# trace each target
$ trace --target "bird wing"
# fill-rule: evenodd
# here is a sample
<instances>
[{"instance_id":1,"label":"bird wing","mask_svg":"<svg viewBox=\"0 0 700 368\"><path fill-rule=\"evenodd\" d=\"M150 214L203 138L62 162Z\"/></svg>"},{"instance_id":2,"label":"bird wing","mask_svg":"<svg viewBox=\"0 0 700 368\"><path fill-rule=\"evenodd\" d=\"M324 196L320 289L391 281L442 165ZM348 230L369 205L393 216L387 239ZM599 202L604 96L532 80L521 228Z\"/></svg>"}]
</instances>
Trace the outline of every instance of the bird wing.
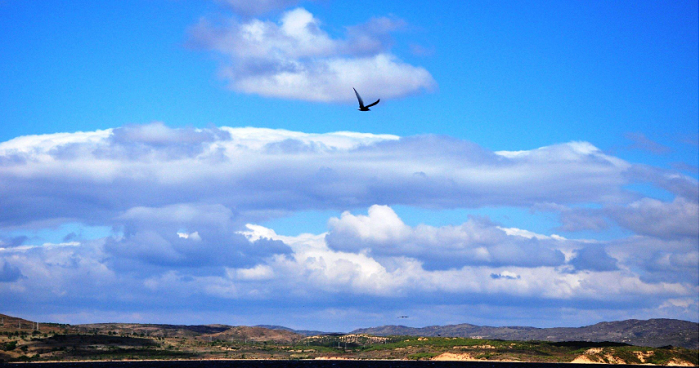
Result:
<instances>
[{"instance_id":1,"label":"bird wing","mask_svg":"<svg viewBox=\"0 0 700 368\"><path fill-rule=\"evenodd\" d=\"M368 108L373 106L379 103L380 101L380 99L378 99L378 100L366 106Z\"/></svg>"},{"instance_id":2,"label":"bird wing","mask_svg":"<svg viewBox=\"0 0 700 368\"><path fill-rule=\"evenodd\" d=\"M354 91L358 100L360 107L364 107L364 104L362 99L359 94L355 89L354 87L353 89Z\"/></svg>"}]
</instances>

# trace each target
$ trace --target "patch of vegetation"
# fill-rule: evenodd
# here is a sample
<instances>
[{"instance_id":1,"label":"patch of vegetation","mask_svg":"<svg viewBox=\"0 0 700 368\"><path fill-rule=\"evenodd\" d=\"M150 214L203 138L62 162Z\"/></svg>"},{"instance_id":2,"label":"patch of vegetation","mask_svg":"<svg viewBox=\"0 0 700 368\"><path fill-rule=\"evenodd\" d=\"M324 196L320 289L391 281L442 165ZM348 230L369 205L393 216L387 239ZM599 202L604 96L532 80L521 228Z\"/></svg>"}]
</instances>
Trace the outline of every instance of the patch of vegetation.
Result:
<instances>
[{"instance_id":1,"label":"patch of vegetation","mask_svg":"<svg viewBox=\"0 0 700 368\"><path fill-rule=\"evenodd\" d=\"M96 360L114 360L137 359L170 360L168 359L186 359L199 357L198 355L193 353L174 351L147 349L115 349L117 350L103 351L88 350L86 351L76 351L74 355L83 359Z\"/></svg>"},{"instance_id":2,"label":"patch of vegetation","mask_svg":"<svg viewBox=\"0 0 700 368\"><path fill-rule=\"evenodd\" d=\"M10 341L2 345L2 350L6 351L10 351L16 349L17 343L17 341Z\"/></svg>"},{"instance_id":3,"label":"patch of vegetation","mask_svg":"<svg viewBox=\"0 0 700 368\"><path fill-rule=\"evenodd\" d=\"M563 342L548 342L548 344L553 346L560 347L564 347L578 349L585 349L601 347L619 347L632 346L626 343L610 342L601 342L579 341L565 341Z\"/></svg>"},{"instance_id":4,"label":"patch of vegetation","mask_svg":"<svg viewBox=\"0 0 700 368\"><path fill-rule=\"evenodd\" d=\"M697 366L699 362L698 359L698 352L686 349L665 349L655 349L653 355L646 362L657 365L666 365L675 358L684 360L689 362Z\"/></svg>"},{"instance_id":5,"label":"patch of vegetation","mask_svg":"<svg viewBox=\"0 0 700 368\"><path fill-rule=\"evenodd\" d=\"M420 353L412 354L408 355L408 359L415 360L429 360L433 358L438 355L440 354L438 353L431 353L423 352L425 353Z\"/></svg>"}]
</instances>

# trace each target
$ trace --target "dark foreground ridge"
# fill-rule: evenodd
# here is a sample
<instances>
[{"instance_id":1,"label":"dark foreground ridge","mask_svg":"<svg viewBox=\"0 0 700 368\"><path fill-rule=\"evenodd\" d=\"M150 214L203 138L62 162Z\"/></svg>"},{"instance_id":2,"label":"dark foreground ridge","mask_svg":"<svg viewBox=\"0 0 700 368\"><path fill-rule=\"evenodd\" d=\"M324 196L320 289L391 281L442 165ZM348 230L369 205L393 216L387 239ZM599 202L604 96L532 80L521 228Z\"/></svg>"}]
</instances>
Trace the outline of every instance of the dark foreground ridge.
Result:
<instances>
[{"instance_id":1,"label":"dark foreground ridge","mask_svg":"<svg viewBox=\"0 0 700 368\"><path fill-rule=\"evenodd\" d=\"M100 362L102 368L107 361L171 361L184 360L193 364L201 360L227 360L229 365L216 366L251 366L253 360L310 361L318 363L312 367L326 367L324 361L339 362L350 361L368 366L382 366L380 361L401 361L402 368L407 361L422 361L442 367L451 367L449 361L458 361L469 366L485 362L503 368L514 362L547 363L651 364L658 365L698 365L698 350L675 346L652 347L647 344L636 346L627 342L597 342L592 339L602 336L616 336L623 340L631 332L638 338L650 335L649 326L656 326L650 330L660 336L668 335L672 329L686 328L688 324L695 326L694 335L697 346L697 323L669 320L627 321L606 323L574 329L538 329L530 327L482 327L469 325L435 326L419 329L400 326L384 326L376 333L341 333L305 335L287 328L271 326L182 325L111 323L73 325L35 322L0 314L0 362L68 362L87 361ZM440 333L483 332L489 329L519 333L530 332L525 338L507 339L482 336L445 336ZM576 333L588 334L588 341L546 341L555 337L551 331L563 334L570 332L568 340L577 337ZM532 335L549 331L545 338L533 340ZM155 363L138 363L138 366L159 366ZM280 367L284 365L270 363L269 367Z\"/></svg>"}]
</instances>

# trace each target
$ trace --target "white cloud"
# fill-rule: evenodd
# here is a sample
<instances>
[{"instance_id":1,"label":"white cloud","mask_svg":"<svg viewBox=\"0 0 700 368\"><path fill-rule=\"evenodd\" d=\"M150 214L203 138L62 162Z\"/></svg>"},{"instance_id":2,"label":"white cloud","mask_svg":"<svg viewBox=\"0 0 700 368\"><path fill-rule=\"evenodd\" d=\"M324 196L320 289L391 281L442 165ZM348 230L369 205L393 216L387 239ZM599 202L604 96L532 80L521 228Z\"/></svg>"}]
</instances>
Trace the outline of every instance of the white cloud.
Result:
<instances>
[{"instance_id":1,"label":"white cloud","mask_svg":"<svg viewBox=\"0 0 700 368\"><path fill-rule=\"evenodd\" d=\"M254 265L264 258L277 254L286 254L290 252L290 248L279 242L275 242L268 239L259 239L251 244L237 229L241 226L237 221L232 211L221 205L195 204L180 204L161 207L133 207L112 220L114 224L123 227L123 236L109 238L105 245L106 252L130 263L134 261L159 266L240 266ZM181 232L181 228L195 228L194 232Z\"/></svg>"},{"instance_id":2,"label":"white cloud","mask_svg":"<svg viewBox=\"0 0 700 368\"><path fill-rule=\"evenodd\" d=\"M551 234L553 235L548 236L541 234L522 229L516 228L505 228L499 226L498 229L503 230L507 235L514 236L518 236L531 239L533 238L543 240L550 239L561 240L565 240L567 239L556 234Z\"/></svg>"},{"instance_id":3,"label":"white cloud","mask_svg":"<svg viewBox=\"0 0 700 368\"><path fill-rule=\"evenodd\" d=\"M182 232L178 232L177 235L181 238L186 239L190 239L194 241L201 241L201 237L200 237L198 232L197 231L190 233Z\"/></svg>"},{"instance_id":4,"label":"white cloud","mask_svg":"<svg viewBox=\"0 0 700 368\"><path fill-rule=\"evenodd\" d=\"M618 265L640 275L640 279L649 282L680 282L693 285L698 285L698 238L689 237L674 239L665 239L639 235L610 242L607 251L610 255L619 261Z\"/></svg>"},{"instance_id":5,"label":"white cloud","mask_svg":"<svg viewBox=\"0 0 700 368\"><path fill-rule=\"evenodd\" d=\"M18 267L13 265L6 260L2 260L2 267L0 267L0 282L13 282L18 280L23 277L21 272Z\"/></svg>"},{"instance_id":6,"label":"white cloud","mask_svg":"<svg viewBox=\"0 0 700 368\"><path fill-rule=\"evenodd\" d=\"M576 269L581 270L608 271L613 271L618 269L617 264L617 260L613 258L602 248L590 246L575 251L575 257L570 262Z\"/></svg>"},{"instance_id":7,"label":"white cloud","mask_svg":"<svg viewBox=\"0 0 700 368\"><path fill-rule=\"evenodd\" d=\"M329 226L333 232L337 232L343 234L351 233L353 237L361 241L367 241L381 243L404 240L411 235L411 230L402 221L390 207L375 205L369 208L367 216L360 215L356 216L346 212L342 214L340 219L332 217L329 221Z\"/></svg>"},{"instance_id":8,"label":"white cloud","mask_svg":"<svg viewBox=\"0 0 700 368\"><path fill-rule=\"evenodd\" d=\"M244 280L268 280L274 278L274 270L270 266L266 265L259 264L254 267L250 268L242 269L231 269L227 270L228 277L232 278L236 278Z\"/></svg>"},{"instance_id":9,"label":"white cloud","mask_svg":"<svg viewBox=\"0 0 700 368\"><path fill-rule=\"evenodd\" d=\"M277 311L279 303L316 305L320 310L342 307L345 299L372 300L374 304L389 300L400 301L403 310L411 310L443 300L452 300L453 304L470 303L502 305L504 301L527 308L545 301L550 307L560 302L562 306L590 304L615 306L620 304L643 305L652 316L655 311L671 317L686 316L697 304L691 303L698 293L697 284L675 281L644 281L630 269L629 258L620 259L627 266L612 270L589 269L584 272L571 272L567 267L545 266L524 267L520 266L468 265L445 270L423 268L420 254L377 257L370 253L334 250L325 243L324 234L302 234L298 236L280 236L273 230L257 225L248 225L244 234L251 246L263 241L282 242L294 251L290 255L270 254L250 266L235 266L211 267L204 264L179 268L165 267L126 269L114 262L114 257L124 257L105 250L101 241L83 244L78 247L38 247L25 249L9 248L2 256L21 276L0 284L0 295L11 296L9 308L24 303L56 303L55 297L70 303L78 296L84 300L86 295L91 310L140 300L170 308L190 308L199 300L227 300L226 304L238 308L246 303L263 303L261 307ZM372 221L387 220L389 229L397 220L388 208L374 207ZM153 242L144 242L140 247L150 247ZM478 233L474 239L486 239ZM357 221L356 226L370 226ZM438 234L445 228L433 229ZM561 245L563 240L551 240ZM584 312L588 307L578 306Z\"/></svg>"},{"instance_id":10,"label":"white cloud","mask_svg":"<svg viewBox=\"0 0 700 368\"><path fill-rule=\"evenodd\" d=\"M428 247L431 252L440 253L439 247L445 245L441 233L450 231L449 227L427 229L423 226L412 228L405 225L390 208L383 206L373 206L366 216L362 215L356 216L346 213L339 219L329 220L330 234L339 226L346 231L355 231L362 233L370 228L377 229L379 239L386 241L396 235L400 238L398 255L378 257L376 253L362 251L363 245L374 240L370 232L365 232L365 238L355 237L349 243L356 240L355 249L336 250L322 241L322 235L312 236L308 234L297 237L278 236L274 231L258 226L249 226L249 238L253 240L263 236L285 242L294 248L294 261L284 259L285 267L280 267L278 258L272 264L275 269L283 269L287 272L284 278L308 283L306 267L310 267L316 271L315 276L324 275L321 279L335 284L335 289L351 278L336 277L354 269L350 275L356 280L372 279L361 274L381 275L382 283L370 287L361 283L345 285L346 289L361 294L367 293L385 296L399 296L408 291L423 292L498 294L538 298L590 300L611 300L649 296L656 292L665 295L684 295L697 289L697 283L689 280L660 282L656 281L644 281L630 269L631 263L621 269L609 264L611 256L602 250L608 244L574 241L541 237L553 241L552 246L564 249L574 246L578 249L572 263L586 271L572 273L568 266L563 267L536 265L530 267L463 264L459 267L448 270L426 270L421 264L427 254L414 252L411 248L422 241L434 241ZM484 229L467 228L472 239L484 244L489 243L489 237L484 234ZM537 243L523 243L522 247L530 252L537 252ZM433 239L422 235L420 231L432 233ZM623 264L634 260L630 257L622 257ZM525 238L531 238L532 233L525 231ZM398 233L384 230L401 229ZM493 226L493 230L500 231L499 227ZM617 246L615 252L619 255L620 250ZM611 279L619 285L611 285ZM594 262L596 257L602 264ZM337 262L343 258L342 266Z\"/></svg>"},{"instance_id":11,"label":"white cloud","mask_svg":"<svg viewBox=\"0 0 700 368\"><path fill-rule=\"evenodd\" d=\"M576 142L517 152L492 152L469 142L438 136L402 137L349 132L319 134L252 128L171 129L161 123L97 131L16 138L0 144L0 295L10 310L51 305L66 312L78 301L90 309L131 308L141 302L174 310L221 304L222 297L237 307L253 304L276 310L282 300L298 305L315 304L320 310L355 308L347 303L401 304L414 309L448 300L455 305L503 305L530 307L542 303L563 308L596 309L603 305L618 314L622 305L634 305L648 315L687 316L697 305L677 302L697 298L697 202L687 194L696 182L691 178L635 165L604 153L588 143ZM480 218L465 218L462 224L443 226L407 225L390 206L399 205L451 208L501 205L541 209L561 214L580 209L580 203L594 204L587 214L625 225L636 234L613 241L585 241L555 234L545 235ZM348 212L328 220L328 233L283 236L256 223L301 209L368 210L364 213ZM39 244L8 231L73 221L113 229L113 235L92 241L71 238L60 244ZM646 199L624 187L639 181L676 190L677 198L671 202Z\"/></svg>"},{"instance_id":12,"label":"white cloud","mask_svg":"<svg viewBox=\"0 0 700 368\"><path fill-rule=\"evenodd\" d=\"M421 266L421 254L415 260L404 256L376 257L372 254L346 250L335 250L321 242L322 237L305 235L298 237L279 236L274 231L258 226L249 226L248 236L252 240L265 237L286 242L295 249L293 258L270 258L267 264L275 270L280 289L292 285L309 285L323 293L351 293L359 295L376 295L382 297L400 297L410 293L415 297L424 293L446 293L451 295L464 294L515 296L526 298L541 298L557 300L589 300L608 301L663 295L672 296L691 295L698 287L680 283L648 283L641 281L637 275L623 270L590 270L580 273L572 273L566 268L548 266L526 267L505 267L485 265L470 265L448 270L427 270ZM386 216L390 222L396 221L392 216ZM372 217L375 222L381 221L380 217ZM359 222L354 223L360 226L367 226ZM410 243L401 245L410 248Z\"/></svg>"},{"instance_id":13,"label":"white cloud","mask_svg":"<svg viewBox=\"0 0 700 368\"><path fill-rule=\"evenodd\" d=\"M57 147L72 145L88 145L100 142L112 135L113 129L106 129L92 132L79 132L21 136L5 142L0 143L0 156L5 158L9 156L20 154L28 154L39 153L34 150L40 150L43 154Z\"/></svg>"},{"instance_id":14,"label":"white cloud","mask_svg":"<svg viewBox=\"0 0 700 368\"><path fill-rule=\"evenodd\" d=\"M330 230L326 240L332 249L347 251L364 251L373 256L406 256L418 259L432 269L460 268L469 265L478 265L555 266L564 265L565 255L557 248L558 244L533 237L510 234L486 220L473 218L458 226L445 226L438 228L421 224L415 228L407 227L390 207L376 205L369 208L368 216L343 213L340 219L334 218L329 221Z\"/></svg>"},{"instance_id":15,"label":"white cloud","mask_svg":"<svg viewBox=\"0 0 700 368\"><path fill-rule=\"evenodd\" d=\"M625 207L617 207L610 210L611 216L619 223L637 233L665 238L693 237L697 239L699 229L698 200L693 201L677 196L672 202L663 202L656 199L644 198L631 203Z\"/></svg>"},{"instance_id":16,"label":"white cloud","mask_svg":"<svg viewBox=\"0 0 700 368\"><path fill-rule=\"evenodd\" d=\"M401 20L386 18L374 18L365 24L349 27L347 39L335 39L321 29L321 22L305 9L297 8L283 13L279 23L254 19L242 22L232 19L221 25L215 25L204 19L192 29L192 38L199 46L225 55L227 60L219 73L230 82L230 87L237 91L265 96L323 102L340 101L355 101L353 87L367 94L367 98L387 98L398 97L434 89L436 84L429 72L423 68L406 64L388 51L391 43L389 33L404 26Z\"/></svg>"},{"instance_id":17,"label":"white cloud","mask_svg":"<svg viewBox=\"0 0 700 368\"><path fill-rule=\"evenodd\" d=\"M214 203L223 210L237 209L228 216L254 216L243 221L264 220L265 211L292 211L305 208L320 209L343 209L380 203L443 207L473 207L485 205L531 206L543 202L563 204L590 202L608 204L625 203L636 197L624 189L630 164L605 154L591 146L578 143L555 145L513 155L491 152L471 143L440 136L400 137L346 132L318 134L251 128L171 129L158 122L150 125L118 127L109 132L79 133L73 141L66 132L55 136L61 144L53 142L54 135L19 138L0 144L3 159L21 153L21 161L6 160L0 167L0 194L7 199L0 204L0 224L11 226L53 219L72 219L86 223L111 221L118 217L125 221L147 208L161 208L191 203ZM184 223L189 218L183 208L173 207L167 217L182 213ZM163 216L145 213L139 216Z\"/></svg>"}]
</instances>

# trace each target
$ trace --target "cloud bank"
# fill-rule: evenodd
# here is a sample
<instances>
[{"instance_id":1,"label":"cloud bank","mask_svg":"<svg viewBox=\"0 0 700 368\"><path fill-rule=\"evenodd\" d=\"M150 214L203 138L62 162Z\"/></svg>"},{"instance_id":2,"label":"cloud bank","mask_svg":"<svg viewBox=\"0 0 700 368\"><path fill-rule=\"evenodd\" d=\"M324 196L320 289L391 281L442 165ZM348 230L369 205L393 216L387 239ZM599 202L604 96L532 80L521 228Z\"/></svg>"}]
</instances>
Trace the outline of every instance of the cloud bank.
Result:
<instances>
[{"instance_id":1,"label":"cloud bank","mask_svg":"<svg viewBox=\"0 0 700 368\"><path fill-rule=\"evenodd\" d=\"M585 142L570 142L524 151L490 151L467 141L434 135L407 137L349 132L318 134L255 128L172 129L160 122L98 131L20 137L0 144L0 290L8 312L22 310L50 319L74 322L132 316L119 311L146 311L168 323L189 309L225 313L232 319L200 322L269 323L241 310L267 311L298 327L336 326L343 329L393 322L393 314L421 316L420 323L492 322L495 309L516 318L518 313L540 316L542 324L555 325L566 319L589 323L603 319L669 317L697 320L698 307L698 181L675 172L634 164L610 155ZM446 226L409 225L393 210L396 205L437 209L493 207L516 207L557 214L563 224L558 231L619 229L627 234L613 240L597 241L537 233L477 216ZM328 220L326 233L283 236L259 223L305 210L346 211ZM62 234L63 243L36 243L29 233L69 223L112 228L110 235L85 239L73 233ZM669 192L675 199L664 202L627 189L640 181Z\"/></svg>"}]
</instances>

